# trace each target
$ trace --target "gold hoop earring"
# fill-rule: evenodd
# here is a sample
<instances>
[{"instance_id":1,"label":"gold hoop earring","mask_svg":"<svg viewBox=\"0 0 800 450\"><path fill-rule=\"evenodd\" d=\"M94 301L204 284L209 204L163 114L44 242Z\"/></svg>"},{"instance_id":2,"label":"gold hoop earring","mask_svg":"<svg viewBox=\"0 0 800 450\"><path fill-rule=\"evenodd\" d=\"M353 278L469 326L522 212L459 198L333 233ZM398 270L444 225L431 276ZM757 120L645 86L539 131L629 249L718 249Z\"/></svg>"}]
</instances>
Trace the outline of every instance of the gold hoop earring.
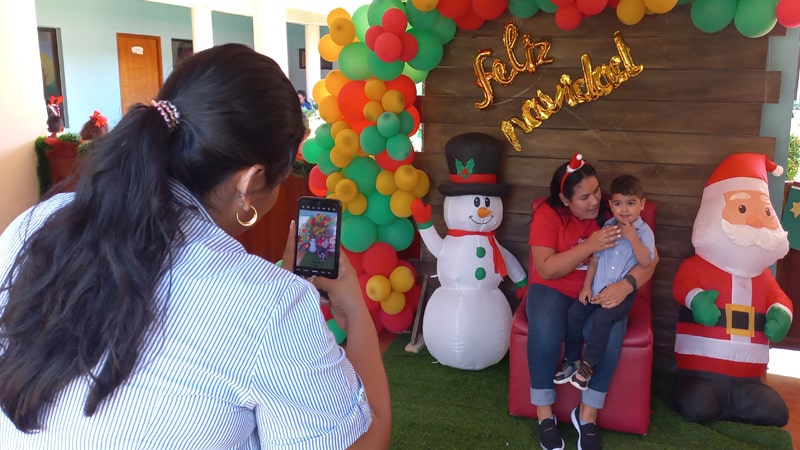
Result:
<instances>
[{"instance_id":1,"label":"gold hoop earring","mask_svg":"<svg viewBox=\"0 0 800 450\"><path fill-rule=\"evenodd\" d=\"M254 206L252 205L251 204L249 208L253 211L253 215L252 218L246 221L242 221L239 216L239 215L238 211L236 214L236 219L239 224L246 227L249 227L255 224L258 218L258 212Z\"/></svg>"}]
</instances>

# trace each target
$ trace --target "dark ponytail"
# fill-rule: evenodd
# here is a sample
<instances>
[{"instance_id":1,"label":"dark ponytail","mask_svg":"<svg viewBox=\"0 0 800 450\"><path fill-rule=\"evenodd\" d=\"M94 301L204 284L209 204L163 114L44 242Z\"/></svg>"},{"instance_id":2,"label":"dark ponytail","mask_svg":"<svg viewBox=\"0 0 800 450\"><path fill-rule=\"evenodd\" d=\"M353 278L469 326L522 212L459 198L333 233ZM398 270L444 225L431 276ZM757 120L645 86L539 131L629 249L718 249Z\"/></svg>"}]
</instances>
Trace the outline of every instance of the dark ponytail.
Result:
<instances>
[{"instance_id":1,"label":"dark ponytail","mask_svg":"<svg viewBox=\"0 0 800 450\"><path fill-rule=\"evenodd\" d=\"M179 220L182 210L172 195L172 183L180 183L200 199L237 170L256 164L264 164L266 183L270 188L279 184L291 166L304 133L301 111L293 86L273 60L235 43L199 52L175 68L156 98L173 103L180 113L180 124L172 132L158 110L152 105L135 105L111 132L97 142L82 169L73 201L53 215L26 241L1 288L9 297L0 319L0 406L18 429L29 432L42 428L41 418L43 410L68 383L80 376L90 376L93 383L83 411L92 416L99 404L130 377L141 354L164 315L155 291L166 281L164 291L168 293L171 256L182 241Z\"/></svg>"}]
</instances>

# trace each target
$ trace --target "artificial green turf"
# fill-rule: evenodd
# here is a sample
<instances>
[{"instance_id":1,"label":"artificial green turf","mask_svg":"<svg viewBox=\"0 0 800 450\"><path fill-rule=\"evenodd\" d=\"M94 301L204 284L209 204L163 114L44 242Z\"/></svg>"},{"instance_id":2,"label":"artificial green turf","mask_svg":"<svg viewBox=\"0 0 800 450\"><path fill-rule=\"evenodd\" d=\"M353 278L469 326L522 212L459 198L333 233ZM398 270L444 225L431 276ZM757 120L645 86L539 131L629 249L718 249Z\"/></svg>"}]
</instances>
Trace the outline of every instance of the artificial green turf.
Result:
<instances>
[{"instance_id":1,"label":"artificial green turf","mask_svg":"<svg viewBox=\"0 0 800 450\"><path fill-rule=\"evenodd\" d=\"M393 432L390 448L401 450L487 449L539 449L538 432L534 419L510 416L508 412L508 357L491 367L478 371L465 371L439 365L424 348L419 354L404 352L410 335L399 335L384 353L384 360L391 388L393 412ZM791 437L787 431L774 427L763 427L724 421L703 425L686 421L670 407L670 396L674 375L664 372L654 372L651 408L653 412L648 435L644 436L608 431L600 432L606 449L792 449ZM577 448L577 433L570 424L558 424L568 448Z\"/></svg>"}]
</instances>

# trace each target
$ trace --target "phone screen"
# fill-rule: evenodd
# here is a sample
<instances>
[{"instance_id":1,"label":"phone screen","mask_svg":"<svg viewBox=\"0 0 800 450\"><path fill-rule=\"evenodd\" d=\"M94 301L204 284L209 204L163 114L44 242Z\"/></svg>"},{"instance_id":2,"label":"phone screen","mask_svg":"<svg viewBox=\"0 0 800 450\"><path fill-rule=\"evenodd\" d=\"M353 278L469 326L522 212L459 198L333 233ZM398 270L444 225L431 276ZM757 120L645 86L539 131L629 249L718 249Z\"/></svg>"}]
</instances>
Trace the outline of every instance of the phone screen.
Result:
<instances>
[{"instance_id":1,"label":"phone screen","mask_svg":"<svg viewBox=\"0 0 800 450\"><path fill-rule=\"evenodd\" d=\"M322 276L330 278L337 278L340 247L341 215L342 206L340 200L311 197L301 197L298 201L298 210L296 224L296 257L293 271L300 276Z\"/></svg>"}]
</instances>

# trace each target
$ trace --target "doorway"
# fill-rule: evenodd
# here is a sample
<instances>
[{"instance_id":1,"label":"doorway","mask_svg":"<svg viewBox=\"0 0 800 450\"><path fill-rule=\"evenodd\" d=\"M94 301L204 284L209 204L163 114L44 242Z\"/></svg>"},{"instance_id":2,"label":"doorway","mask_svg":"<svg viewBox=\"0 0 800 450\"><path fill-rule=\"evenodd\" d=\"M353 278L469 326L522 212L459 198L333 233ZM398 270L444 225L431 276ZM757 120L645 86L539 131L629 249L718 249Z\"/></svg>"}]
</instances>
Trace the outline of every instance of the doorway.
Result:
<instances>
[{"instance_id":1,"label":"doorway","mask_svg":"<svg viewBox=\"0 0 800 450\"><path fill-rule=\"evenodd\" d=\"M160 36L153 36L117 33L117 46L120 82L121 105L123 115L133 105L137 103L149 103L157 94L163 80Z\"/></svg>"}]
</instances>

